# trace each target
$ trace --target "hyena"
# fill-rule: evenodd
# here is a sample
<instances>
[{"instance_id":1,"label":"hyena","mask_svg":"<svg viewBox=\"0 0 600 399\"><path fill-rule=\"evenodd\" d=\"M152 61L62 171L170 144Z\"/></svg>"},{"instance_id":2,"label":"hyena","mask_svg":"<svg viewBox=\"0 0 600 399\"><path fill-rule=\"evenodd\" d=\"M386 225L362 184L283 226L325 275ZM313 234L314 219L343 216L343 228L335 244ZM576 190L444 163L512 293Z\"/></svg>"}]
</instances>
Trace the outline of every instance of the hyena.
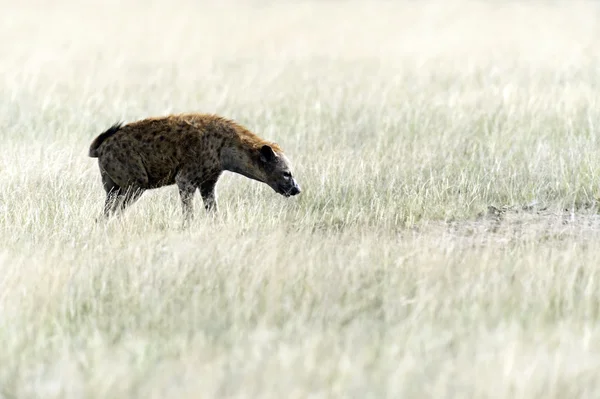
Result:
<instances>
[{"instance_id":1,"label":"hyena","mask_svg":"<svg viewBox=\"0 0 600 399\"><path fill-rule=\"evenodd\" d=\"M192 202L195 191L199 189L206 211L213 215L217 210L216 184L223 171L230 171L267 184L276 192L287 197L300 194L301 188L293 176L290 162L276 143L266 141L234 121L216 115L200 114L181 114L140 120L126 125L117 123L101 134L92 143L89 150L89 157L98 158L101 176L106 195L104 215L108 216L134 202L147 190L174 184L178 186L185 221L193 217L193 207Z\"/></svg>"}]
</instances>

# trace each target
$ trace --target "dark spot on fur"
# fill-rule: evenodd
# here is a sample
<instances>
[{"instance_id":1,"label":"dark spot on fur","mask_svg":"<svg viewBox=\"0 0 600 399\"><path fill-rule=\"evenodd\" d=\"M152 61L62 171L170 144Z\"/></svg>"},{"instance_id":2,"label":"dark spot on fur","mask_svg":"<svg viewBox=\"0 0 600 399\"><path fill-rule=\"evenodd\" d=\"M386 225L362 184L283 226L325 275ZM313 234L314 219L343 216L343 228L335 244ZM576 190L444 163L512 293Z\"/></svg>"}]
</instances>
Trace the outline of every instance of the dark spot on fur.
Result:
<instances>
[{"instance_id":1,"label":"dark spot on fur","mask_svg":"<svg viewBox=\"0 0 600 399\"><path fill-rule=\"evenodd\" d=\"M160 141L164 141L165 139L164 135L160 135L159 138Z\"/></svg>"}]
</instances>

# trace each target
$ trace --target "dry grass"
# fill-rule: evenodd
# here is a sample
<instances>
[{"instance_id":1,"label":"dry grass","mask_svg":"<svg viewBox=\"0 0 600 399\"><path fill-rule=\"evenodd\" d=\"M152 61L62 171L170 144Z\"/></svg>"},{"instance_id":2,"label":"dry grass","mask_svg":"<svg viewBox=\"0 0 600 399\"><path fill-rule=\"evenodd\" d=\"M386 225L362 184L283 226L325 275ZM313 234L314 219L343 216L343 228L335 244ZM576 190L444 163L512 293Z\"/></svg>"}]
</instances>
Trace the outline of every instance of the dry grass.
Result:
<instances>
[{"instance_id":1,"label":"dry grass","mask_svg":"<svg viewBox=\"0 0 600 399\"><path fill-rule=\"evenodd\" d=\"M573 2L231 2L201 6L192 1L54 2L3 2L0 18L0 121L2 140L0 165L0 398L308 397L484 397L533 398L598 397L600 393L600 292L598 271L600 224L596 203L600 173L600 8L595 3ZM287 200L263 185L229 173L218 184L221 217L213 222L205 219L200 198L196 198L196 222L183 230L176 187L149 192L121 218L96 225L104 197L95 160L86 157L90 140L115 121L186 111L214 112L236 119L264 137L278 141L294 161L303 195Z\"/></svg>"}]
</instances>

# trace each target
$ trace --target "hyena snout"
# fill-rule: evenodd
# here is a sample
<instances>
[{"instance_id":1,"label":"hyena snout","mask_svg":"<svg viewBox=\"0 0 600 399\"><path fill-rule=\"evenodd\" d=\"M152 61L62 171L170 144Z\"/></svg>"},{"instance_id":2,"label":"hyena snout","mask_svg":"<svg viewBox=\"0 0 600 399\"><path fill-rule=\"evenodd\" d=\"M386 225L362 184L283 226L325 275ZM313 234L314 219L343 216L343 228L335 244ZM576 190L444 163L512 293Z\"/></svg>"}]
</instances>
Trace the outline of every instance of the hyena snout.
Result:
<instances>
[{"instance_id":1,"label":"hyena snout","mask_svg":"<svg viewBox=\"0 0 600 399\"><path fill-rule=\"evenodd\" d=\"M289 193L292 197L293 196L300 194L301 192L302 191L300 186L299 186L296 181L294 185L290 190Z\"/></svg>"},{"instance_id":2,"label":"hyena snout","mask_svg":"<svg viewBox=\"0 0 600 399\"><path fill-rule=\"evenodd\" d=\"M291 179L291 181L278 184L278 186L276 190L278 192L286 197L294 196L300 194L302 190L301 189L300 185L294 180L296 179Z\"/></svg>"}]
</instances>

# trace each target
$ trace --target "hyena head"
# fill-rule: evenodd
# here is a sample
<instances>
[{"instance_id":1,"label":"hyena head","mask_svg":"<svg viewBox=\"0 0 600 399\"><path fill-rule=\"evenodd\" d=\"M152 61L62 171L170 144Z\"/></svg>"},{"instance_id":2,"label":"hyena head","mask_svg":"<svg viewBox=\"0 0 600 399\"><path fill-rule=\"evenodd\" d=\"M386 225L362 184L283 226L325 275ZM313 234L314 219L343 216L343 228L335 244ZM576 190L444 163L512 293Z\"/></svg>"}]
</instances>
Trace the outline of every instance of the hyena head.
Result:
<instances>
[{"instance_id":1,"label":"hyena head","mask_svg":"<svg viewBox=\"0 0 600 399\"><path fill-rule=\"evenodd\" d=\"M301 189L299 185L292 174L291 164L287 158L282 152L276 153L270 145L263 145L260 149L259 159L261 168L265 177L264 182L272 188L278 193L287 197L296 195L301 193Z\"/></svg>"}]
</instances>

